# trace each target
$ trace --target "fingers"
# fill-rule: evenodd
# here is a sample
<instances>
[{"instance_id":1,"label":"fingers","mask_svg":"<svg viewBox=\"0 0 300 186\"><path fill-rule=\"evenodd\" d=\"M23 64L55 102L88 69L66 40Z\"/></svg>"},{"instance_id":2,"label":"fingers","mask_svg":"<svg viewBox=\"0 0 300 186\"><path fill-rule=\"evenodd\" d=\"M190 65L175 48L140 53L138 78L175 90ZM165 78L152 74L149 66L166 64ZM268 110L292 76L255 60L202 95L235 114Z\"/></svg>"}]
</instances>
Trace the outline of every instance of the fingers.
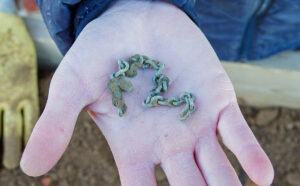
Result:
<instances>
[{"instance_id":1,"label":"fingers","mask_svg":"<svg viewBox=\"0 0 300 186\"><path fill-rule=\"evenodd\" d=\"M15 168L18 166L19 159L21 155L22 141L22 122L21 113L9 107L6 107L2 115L1 120L3 121L2 126L3 124L3 163L5 167L10 169Z\"/></svg>"},{"instance_id":2,"label":"fingers","mask_svg":"<svg viewBox=\"0 0 300 186\"><path fill-rule=\"evenodd\" d=\"M25 100L21 102L22 107L21 112L23 120L23 142L25 145L28 141L31 133L33 129L34 125L38 118L39 112L39 107L37 102L35 101L29 101Z\"/></svg>"},{"instance_id":3,"label":"fingers","mask_svg":"<svg viewBox=\"0 0 300 186\"><path fill-rule=\"evenodd\" d=\"M55 165L65 150L69 142L79 113L85 105L86 97L84 93L84 89L80 83L77 76L68 68L60 67L55 74L51 83L47 103L44 111L36 124L25 149L20 164L23 171L30 176L38 176L44 174Z\"/></svg>"},{"instance_id":4,"label":"fingers","mask_svg":"<svg viewBox=\"0 0 300 186\"><path fill-rule=\"evenodd\" d=\"M141 164L137 163L135 164L134 164L118 166L119 174L120 174L121 184L123 186L154 186L158 185L156 183L154 169L154 164L150 163L143 163Z\"/></svg>"},{"instance_id":5,"label":"fingers","mask_svg":"<svg viewBox=\"0 0 300 186\"><path fill-rule=\"evenodd\" d=\"M171 186L180 186L184 185L189 186L205 186L206 184L196 164L193 153L191 152L185 152L183 153L179 153L162 161L162 167L165 172L166 175Z\"/></svg>"},{"instance_id":6,"label":"fingers","mask_svg":"<svg viewBox=\"0 0 300 186\"><path fill-rule=\"evenodd\" d=\"M214 130L209 133L205 133L205 136L200 137L198 142L197 142L195 151L196 153L196 159L200 168L201 168L203 174L208 185L213 186L236 186L241 184L234 170L226 156L217 140Z\"/></svg>"},{"instance_id":7,"label":"fingers","mask_svg":"<svg viewBox=\"0 0 300 186\"><path fill-rule=\"evenodd\" d=\"M270 161L267 156L263 150L260 146L248 125L245 120L239 108L237 103L233 103L226 106L220 114L218 126L218 130L222 138L223 142L235 155L241 164L243 168L248 175L256 184L261 185L271 185L274 175L274 171Z\"/></svg>"}]
</instances>

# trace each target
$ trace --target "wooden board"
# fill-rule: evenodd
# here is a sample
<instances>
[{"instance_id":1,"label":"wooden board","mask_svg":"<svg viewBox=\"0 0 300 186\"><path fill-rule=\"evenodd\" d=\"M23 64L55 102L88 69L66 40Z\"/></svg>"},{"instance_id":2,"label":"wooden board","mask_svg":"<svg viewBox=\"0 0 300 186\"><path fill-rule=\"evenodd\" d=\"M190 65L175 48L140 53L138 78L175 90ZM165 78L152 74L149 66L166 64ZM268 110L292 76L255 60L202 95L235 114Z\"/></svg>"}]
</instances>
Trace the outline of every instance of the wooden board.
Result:
<instances>
[{"instance_id":1,"label":"wooden board","mask_svg":"<svg viewBox=\"0 0 300 186\"><path fill-rule=\"evenodd\" d=\"M300 108L300 51L289 51L264 60L246 63L228 62L222 62L223 65L234 85L238 97L241 104L245 104L255 106L280 106L294 108Z\"/></svg>"}]
</instances>

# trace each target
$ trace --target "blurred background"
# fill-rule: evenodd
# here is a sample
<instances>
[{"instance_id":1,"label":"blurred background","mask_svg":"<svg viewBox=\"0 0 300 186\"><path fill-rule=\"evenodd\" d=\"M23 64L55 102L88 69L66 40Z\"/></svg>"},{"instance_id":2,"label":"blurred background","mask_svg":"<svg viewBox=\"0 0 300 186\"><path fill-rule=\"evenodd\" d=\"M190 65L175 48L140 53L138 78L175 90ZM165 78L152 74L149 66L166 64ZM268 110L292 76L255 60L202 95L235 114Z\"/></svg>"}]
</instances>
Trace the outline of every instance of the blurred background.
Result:
<instances>
[{"instance_id":1,"label":"blurred background","mask_svg":"<svg viewBox=\"0 0 300 186\"><path fill-rule=\"evenodd\" d=\"M70 144L59 163L47 174L38 178L31 178L22 173L18 165L19 156L27 140L30 131L35 121L45 106L50 81L54 71L62 57L48 33L41 16L33 0L17 0L0 4L0 51L0 77L5 80L0 81L0 101L1 143L1 153L0 186L7 186L94 186L113 186L120 185L117 170L110 150L103 136L87 113L81 113ZM284 186L300 186L300 50L283 52L268 59L246 63L222 62L234 84L243 113L258 140L270 158L275 169L275 177L273 185ZM234 156L227 149L226 151L243 184L247 186L254 186L243 171ZM15 78L8 78L9 74L13 74L27 82L28 86L15 89L11 92L5 91L11 86L19 86ZM169 185L162 170L157 168L156 175L159 186L165 186ZM6 127L7 123L13 123L8 119L14 116L18 118L16 127ZM6 114L12 104L22 106L16 106L15 115ZM18 102L7 99L14 94ZM25 99L30 101L23 103L20 99L24 97L26 91ZM20 68L24 60L28 66ZM15 65L8 67L8 62ZM29 72L25 75L25 68Z\"/></svg>"}]
</instances>

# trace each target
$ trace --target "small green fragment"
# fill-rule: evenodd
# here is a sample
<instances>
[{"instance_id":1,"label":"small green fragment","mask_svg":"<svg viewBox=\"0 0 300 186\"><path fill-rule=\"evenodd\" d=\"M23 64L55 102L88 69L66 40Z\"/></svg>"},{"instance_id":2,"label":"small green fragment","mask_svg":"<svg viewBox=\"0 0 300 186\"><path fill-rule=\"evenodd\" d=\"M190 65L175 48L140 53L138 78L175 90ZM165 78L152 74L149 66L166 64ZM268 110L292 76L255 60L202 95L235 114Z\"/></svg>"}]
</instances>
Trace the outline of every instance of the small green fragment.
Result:
<instances>
[{"instance_id":1,"label":"small green fragment","mask_svg":"<svg viewBox=\"0 0 300 186\"><path fill-rule=\"evenodd\" d=\"M119 116L123 116L127 109L126 105L123 98L122 92L129 92L133 90L132 83L124 77L136 77L138 68L149 69L155 69L155 74L152 79L152 81L155 87L151 89L148 97L144 100L142 104L144 107L165 106L175 107L180 105L186 103L184 108L179 115L179 120L183 121L190 117L195 110L195 106L194 102L195 96L191 93L185 92L181 94L178 98L174 97L166 99L161 94L162 92L166 92L170 85L170 81L168 77L162 73L164 68L164 64L157 60L152 60L145 56L137 54L129 58L129 63L124 60L118 60L119 70L115 73L111 74L109 83L107 85L108 90L112 93L112 104L119 109L118 110Z\"/></svg>"}]
</instances>

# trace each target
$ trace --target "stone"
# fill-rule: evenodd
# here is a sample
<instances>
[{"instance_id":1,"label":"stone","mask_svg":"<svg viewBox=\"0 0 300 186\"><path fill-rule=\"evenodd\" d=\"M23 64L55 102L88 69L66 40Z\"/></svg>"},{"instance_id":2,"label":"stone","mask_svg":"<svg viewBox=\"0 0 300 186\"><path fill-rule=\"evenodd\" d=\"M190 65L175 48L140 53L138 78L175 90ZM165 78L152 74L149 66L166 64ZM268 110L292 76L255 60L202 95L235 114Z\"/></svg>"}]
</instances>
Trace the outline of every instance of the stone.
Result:
<instances>
[{"instance_id":1,"label":"stone","mask_svg":"<svg viewBox=\"0 0 300 186\"><path fill-rule=\"evenodd\" d=\"M49 177L43 177L41 180L42 185L45 186L50 186L52 181L53 180Z\"/></svg>"},{"instance_id":2,"label":"stone","mask_svg":"<svg viewBox=\"0 0 300 186\"><path fill-rule=\"evenodd\" d=\"M262 126L266 125L273 121L278 115L278 109L263 109L260 111L259 112L256 117L256 124Z\"/></svg>"},{"instance_id":3,"label":"stone","mask_svg":"<svg viewBox=\"0 0 300 186\"><path fill-rule=\"evenodd\" d=\"M300 121L295 121L294 126L295 124L295 127L300 129Z\"/></svg>"},{"instance_id":4,"label":"stone","mask_svg":"<svg viewBox=\"0 0 300 186\"><path fill-rule=\"evenodd\" d=\"M291 185L296 186L300 186L300 174L296 173L289 173L287 176L287 182Z\"/></svg>"},{"instance_id":5,"label":"stone","mask_svg":"<svg viewBox=\"0 0 300 186\"><path fill-rule=\"evenodd\" d=\"M286 125L286 129L289 130L293 129L294 127L293 123L289 123Z\"/></svg>"}]
</instances>

